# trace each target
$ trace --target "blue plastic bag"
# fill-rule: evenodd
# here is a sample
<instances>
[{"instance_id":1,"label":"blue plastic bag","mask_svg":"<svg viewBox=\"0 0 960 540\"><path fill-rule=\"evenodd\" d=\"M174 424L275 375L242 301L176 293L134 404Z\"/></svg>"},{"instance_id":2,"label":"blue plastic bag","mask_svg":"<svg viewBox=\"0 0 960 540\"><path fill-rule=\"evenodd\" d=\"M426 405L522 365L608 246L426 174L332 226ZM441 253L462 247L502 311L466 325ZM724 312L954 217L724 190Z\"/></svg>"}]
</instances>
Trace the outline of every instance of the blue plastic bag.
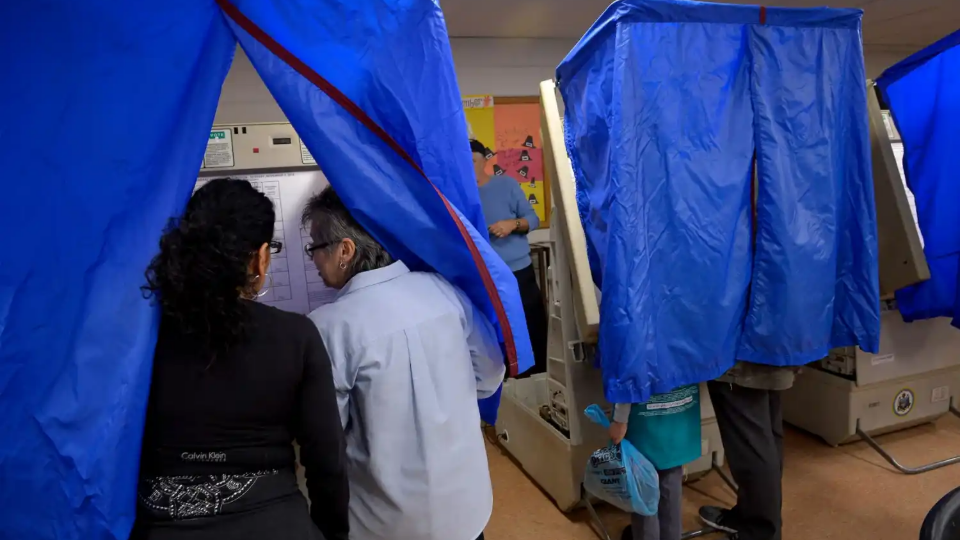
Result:
<instances>
[{"instance_id":1,"label":"blue plastic bag","mask_svg":"<svg viewBox=\"0 0 960 540\"><path fill-rule=\"evenodd\" d=\"M587 461L583 484L588 493L622 510L645 516L657 515L659 497L659 479L655 466L625 439L619 444L611 444L594 452ZM605 428L611 424L599 405L593 404L583 411L589 419Z\"/></svg>"}]
</instances>

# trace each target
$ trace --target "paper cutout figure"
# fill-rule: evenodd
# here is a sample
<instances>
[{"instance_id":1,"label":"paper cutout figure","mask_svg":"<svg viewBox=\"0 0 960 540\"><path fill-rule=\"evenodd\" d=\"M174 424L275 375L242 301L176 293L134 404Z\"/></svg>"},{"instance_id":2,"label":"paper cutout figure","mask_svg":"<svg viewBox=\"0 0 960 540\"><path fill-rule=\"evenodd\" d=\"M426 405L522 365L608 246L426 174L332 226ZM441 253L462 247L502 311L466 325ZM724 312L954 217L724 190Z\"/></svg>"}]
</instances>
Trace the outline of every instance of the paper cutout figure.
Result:
<instances>
[{"instance_id":1,"label":"paper cutout figure","mask_svg":"<svg viewBox=\"0 0 960 540\"><path fill-rule=\"evenodd\" d=\"M534 148L534 142L533 137L532 135L528 135L525 140L523 144L526 147L530 148Z\"/></svg>"},{"instance_id":2,"label":"paper cutout figure","mask_svg":"<svg viewBox=\"0 0 960 540\"><path fill-rule=\"evenodd\" d=\"M532 205L534 205L539 204L539 203L536 197L533 193L531 193L528 198L528 202Z\"/></svg>"},{"instance_id":3,"label":"paper cutout figure","mask_svg":"<svg viewBox=\"0 0 960 540\"><path fill-rule=\"evenodd\" d=\"M494 164L493 167L494 175L495 175L499 176L504 174L504 170L498 165Z\"/></svg>"},{"instance_id":4,"label":"paper cutout figure","mask_svg":"<svg viewBox=\"0 0 960 540\"><path fill-rule=\"evenodd\" d=\"M520 160L523 161L531 161L531 159L527 150L523 150L521 153Z\"/></svg>"},{"instance_id":5,"label":"paper cutout figure","mask_svg":"<svg viewBox=\"0 0 960 540\"><path fill-rule=\"evenodd\" d=\"M532 206L543 223L547 223L546 208L549 203L546 197L542 158L543 149L539 148L529 149L515 147L513 148L500 148L497 153L496 162L503 171L503 177L513 177L525 193L527 199L531 193L535 194L534 199L538 202ZM520 161L522 151L527 151L530 161ZM524 138L520 137L517 142L522 142Z\"/></svg>"},{"instance_id":6,"label":"paper cutout figure","mask_svg":"<svg viewBox=\"0 0 960 540\"><path fill-rule=\"evenodd\" d=\"M491 159L497 154L494 152L489 148L485 148L485 155L486 159Z\"/></svg>"},{"instance_id":7,"label":"paper cutout figure","mask_svg":"<svg viewBox=\"0 0 960 540\"><path fill-rule=\"evenodd\" d=\"M480 95L478 96L462 96L462 103L465 119L468 125L469 137L490 146L493 152L499 149L496 145L495 115L494 98L489 95ZM529 128L524 132L532 132Z\"/></svg>"}]
</instances>

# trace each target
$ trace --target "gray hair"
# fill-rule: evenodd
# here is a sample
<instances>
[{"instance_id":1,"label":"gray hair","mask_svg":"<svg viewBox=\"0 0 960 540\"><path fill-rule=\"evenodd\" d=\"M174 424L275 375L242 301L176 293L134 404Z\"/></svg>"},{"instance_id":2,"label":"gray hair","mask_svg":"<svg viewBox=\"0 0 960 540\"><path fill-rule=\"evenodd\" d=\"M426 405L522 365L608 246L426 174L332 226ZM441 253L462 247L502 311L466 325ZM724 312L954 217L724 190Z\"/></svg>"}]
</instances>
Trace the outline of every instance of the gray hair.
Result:
<instances>
[{"instance_id":1,"label":"gray hair","mask_svg":"<svg viewBox=\"0 0 960 540\"><path fill-rule=\"evenodd\" d=\"M350 277L363 272L384 267L392 264L394 260L384 247L378 242L353 218L340 198L332 188L328 186L309 200L304 209L301 218L304 228L316 232L317 237L313 239L319 244L331 243L325 250L333 250L344 239L351 239L356 246L356 251L347 268Z\"/></svg>"}]
</instances>

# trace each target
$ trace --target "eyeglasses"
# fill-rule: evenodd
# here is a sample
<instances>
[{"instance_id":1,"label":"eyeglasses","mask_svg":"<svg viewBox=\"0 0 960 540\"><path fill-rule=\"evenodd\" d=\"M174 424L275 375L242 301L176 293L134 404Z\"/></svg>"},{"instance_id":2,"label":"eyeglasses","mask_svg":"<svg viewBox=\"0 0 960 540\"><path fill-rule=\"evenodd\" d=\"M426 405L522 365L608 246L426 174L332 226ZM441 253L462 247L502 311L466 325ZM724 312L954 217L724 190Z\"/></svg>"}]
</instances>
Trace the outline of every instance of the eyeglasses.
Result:
<instances>
[{"instance_id":1,"label":"eyeglasses","mask_svg":"<svg viewBox=\"0 0 960 540\"><path fill-rule=\"evenodd\" d=\"M272 241L268 243L271 254L279 254L282 250L282 243L278 241Z\"/></svg>"},{"instance_id":2,"label":"eyeglasses","mask_svg":"<svg viewBox=\"0 0 960 540\"><path fill-rule=\"evenodd\" d=\"M315 251L321 250L326 248L337 243L336 241L332 241L316 244L308 244L304 246L304 250L307 256L312 257Z\"/></svg>"}]
</instances>

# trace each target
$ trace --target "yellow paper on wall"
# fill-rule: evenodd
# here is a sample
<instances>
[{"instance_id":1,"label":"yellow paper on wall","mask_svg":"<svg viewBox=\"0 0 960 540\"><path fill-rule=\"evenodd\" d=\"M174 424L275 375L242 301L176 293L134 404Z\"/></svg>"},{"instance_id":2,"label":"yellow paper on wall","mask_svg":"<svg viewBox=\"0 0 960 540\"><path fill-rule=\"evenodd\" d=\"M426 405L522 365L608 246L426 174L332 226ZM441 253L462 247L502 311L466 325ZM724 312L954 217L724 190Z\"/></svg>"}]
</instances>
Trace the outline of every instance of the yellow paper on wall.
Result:
<instances>
[{"instance_id":1,"label":"yellow paper on wall","mask_svg":"<svg viewBox=\"0 0 960 540\"><path fill-rule=\"evenodd\" d=\"M536 213L541 223L540 228L548 228L549 224L546 219L546 209L544 187L544 183L541 179L534 182L525 182L520 184L529 202Z\"/></svg>"},{"instance_id":2,"label":"yellow paper on wall","mask_svg":"<svg viewBox=\"0 0 960 540\"><path fill-rule=\"evenodd\" d=\"M494 124L494 97L489 95L463 96L462 101L466 118L469 137L477 140L493 151L497 151Z\"/></svg>"}]
</instances>

